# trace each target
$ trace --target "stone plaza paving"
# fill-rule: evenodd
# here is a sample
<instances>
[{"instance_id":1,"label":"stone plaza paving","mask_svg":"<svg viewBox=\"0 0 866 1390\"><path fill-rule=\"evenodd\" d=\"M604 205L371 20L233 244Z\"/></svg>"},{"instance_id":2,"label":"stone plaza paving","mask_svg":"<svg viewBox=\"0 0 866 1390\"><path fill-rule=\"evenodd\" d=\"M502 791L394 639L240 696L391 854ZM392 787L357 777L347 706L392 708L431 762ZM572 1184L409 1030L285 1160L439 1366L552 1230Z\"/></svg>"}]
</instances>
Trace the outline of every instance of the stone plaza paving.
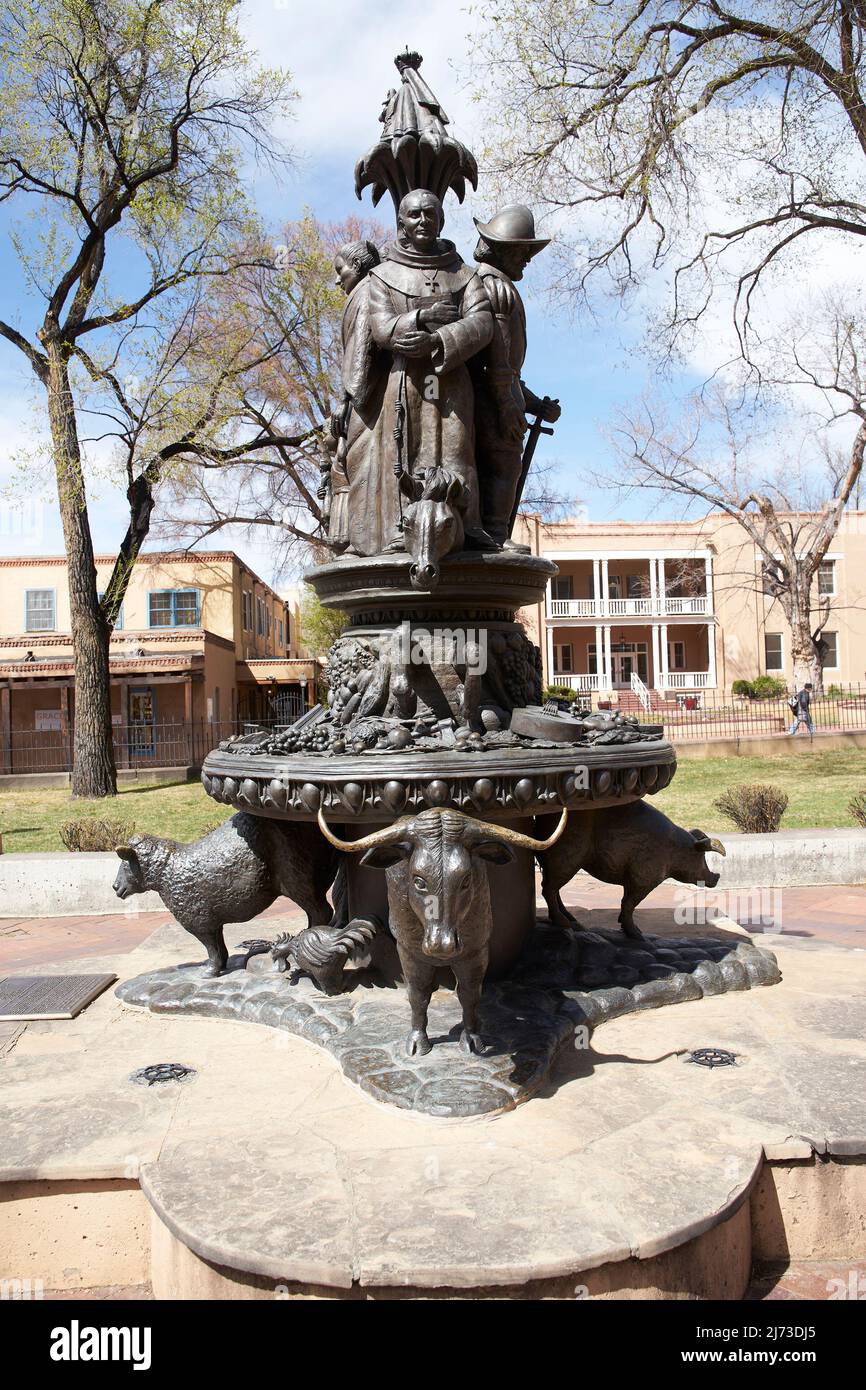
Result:
<instances>
[{"instance_id":1,"label":"stone plaza paving","mask_svg":"<svg viewBox=\"0 0 866 1390\"><path fill-rule=\"evenodd\" d=\"M782 995L774 989L655 1011L638 1023L625 1019L607 1025L599 1036L600 1060L619 1060L622 1066L597 1070L595 1085L610 1088L626 1084L625 1072L633 1072L632 1083L656 1103L665 1087L662 1072L655 1083L640 1064L640 1059L661 1058L687 1034L694 1034L693 1042L709 1041L741 1047L752 1059L751 1071L763 1070L762 1056L764 1047L787 1049L790 1030ZM866 947L866 887L784 889L761 905L776 913L776 921L764 924L768 939L761 941L762 932L754 932L753 940L779 954L787 982L808 1007L813 998L809 985L809 958L825 960L831 989L849 989L844 1008L855 1009L854 980L846 981L845 958L851 951L852 974L863 977L863 952ZM124 972L123 957L140 952L148 938L159 929L166 930L171 919L166 912L89 918L9 919L0 920L0 975L39 970L44 966L53 971L74 960L73 970L90 968L89 961ZM85 1048L98 1042L110 1014L122 1051L141 1035L142 1015L119 1010L110 993L72 1024L0 1024L0 1056L16 1070L16 1056L36 1082L50 1061L53 1048L76 1035ZM756 1267L748 1297L759 1299L839 1298L840 1288L866 1288L866 1260L829 1260L818 1250L816 1259L799 1259L768 1268ZM223 1025L229 1032L213 1033L207 1020L174 1020L171 1025L194 1062L199 1047L217 1069L212 1085L235 1083L243 1072L249 1082L256 1030L237 1024ZM669 935L712 929L701 925L702 900L699 892L666 884L655 891L635 915L645 933ZM296 1058L302 1072L293 1083L285 1077L287 1111L293 1113L299 1097L312 1083L315 1096L324 1095L329 1103L317 1107L319 1125L327 1127L333 1107L356 1106L327 1062L302 1044ZM594 930L615 928L619 890L581 876L567 889L565 900L584 926ZM284 901L244 927L242 935L272 937L285 930L299 930L304 919ZM161 1181L152 1180L151 1202L176 1204L175 1182L188 1180L181 1146L174 1164L181 1163L176 1175L169 1164ZM533 1113L531 1102L507 1122L517 1135L551 1123L543 1118L545 1107ZM751 1140L735 1145L736 1182L746 1184L753 1151ZM150 1295L148 1286L91 1289L88 1297L119 1298ZM821 1025L819 1048L829 1048L825 1062L831 1074L836 1031ZM745 1098L746 1110L736 1124L744 1124L743 1136L752 1133L758 1113ZM194 958L199 947L181 937L172 953L180 959ZM574 1159L564 1139L581 1108L569 1121L567 1115L556 1143L565 1145L561 1157L566 1164ZM567 1103L571 1091L576 1103L583 1078L579 1067L572 1078L580 1084L560 1092L556 1105ZM715 1127L710 1114L712 1086L707 1077L707 1126L703 1134L709 1143ZM604 1145L617 1141L601 1122L596 1144ZM669 1074L675 1089L670 1094L671 1115L678 1124L675 1072ZM357 1112L359 1124L365 1120L370 1102L363 1102ZM794 1046L787 1061L793 1064L805 1055ZM761 1082L766 1095L773 1094L769 1073ZM154 1018L152 1023L161 1037L168 1024ZM669 1161L680 1163L680 1152L672 1149ZM243 1112L253 1103L249 1096L239 1105ZM631 1123L653 1125L651 1117L639 1122L636 1114ZM317 1138L307 1157L318 1157ZM609 1109L605 1101L595 1123ZM780 1112L779 1137L786 1126ZM397 1119L386 1121L386 1129L401 1122ZM194 1225L199 1219L198 1212L189 1214ZM667 1068L678 1064L674 1058L663 1065ZM200 1090L206 1085L201 1077L195 1086ZM742 897L742 907L749 909L747 896ZM661 1131L651 1130L658 1141ZM48 1296L69 1297L69 1293Z\"/></svg>"}]
</instances>

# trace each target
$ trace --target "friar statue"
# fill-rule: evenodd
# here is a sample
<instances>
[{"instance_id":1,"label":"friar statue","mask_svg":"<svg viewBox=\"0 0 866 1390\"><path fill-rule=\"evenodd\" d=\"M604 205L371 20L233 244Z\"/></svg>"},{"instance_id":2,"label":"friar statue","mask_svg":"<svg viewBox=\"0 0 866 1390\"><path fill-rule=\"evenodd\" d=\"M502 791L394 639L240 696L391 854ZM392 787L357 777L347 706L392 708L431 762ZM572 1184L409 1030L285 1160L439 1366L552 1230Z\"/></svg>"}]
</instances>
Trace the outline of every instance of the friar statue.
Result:
<instances>
[{"instance_id":1,"label":"friar statue","mask_svg":"<svg viewBox=\"0 0 866 1390\"><path fill-rule=\"evenodd\" d=\"M366 473L375 425L379 413L387 374L387 361L377 348L370 331L367 275L380 259L377 247L366 239L342 245L334 260L337 281L347 297L341 325L343 402L332 416L326 446L328 453L320 495L324 500L329 544L335 552L356 551L352 544L351 503L351 480ZM362 537L356 533L354 540L362 541Z\"/></svg>"},{"instance_id":2,"label":"friar statue","mask_svg":"<svg viewBox=\"0 0 866 1390\"><path fill-rule=\"evenodd\" d=\"M520 280L529 261L550 242L536 236L533 214L527 206L513 205L501 209L486 225L473 218L480 235L474 254L495 321L494 331L483 353L473 363L477 400L477 451L482 520L486 531L500 548L519 549L508 537L522 472L523 442L527 412L553 424L561 415L558 401L538 398L520 379L527 348L525 309L515 282Z\"/></svg>"},{"instance_id":3,"label":"friar statue","mask_svg":"<svg viewBox=\"0 0 866 1390\"><path fill-rule=\"evenodd\" d=\"M380 264L369 273L369 325L376 345L390 356L390 368L363 484L350 481L350 528L356 525L364 532L363 547L351 545L365 554L402 549L400 491L396 476L401 469L417 479L441 469L460 479L465 541L467 548L495 548L481 526L475 451L474 389L466 363L491 341L494 326L490 303L477 271L465 265L451 242L439 239L445 218L440 200L427 190L408 192L398 207L396 242L384 250Z\"/></svg>"}]
</instances>

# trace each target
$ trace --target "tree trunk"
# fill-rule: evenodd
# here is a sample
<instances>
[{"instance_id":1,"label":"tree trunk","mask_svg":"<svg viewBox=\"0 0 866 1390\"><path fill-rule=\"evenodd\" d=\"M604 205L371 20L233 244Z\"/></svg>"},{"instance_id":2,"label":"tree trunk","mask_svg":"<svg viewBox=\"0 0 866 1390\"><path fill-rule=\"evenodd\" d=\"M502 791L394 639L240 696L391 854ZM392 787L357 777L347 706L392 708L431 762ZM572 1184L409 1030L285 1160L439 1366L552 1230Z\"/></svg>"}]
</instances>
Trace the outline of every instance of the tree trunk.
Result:
<instances>
[{"instance_id":1,"label":"tree trunk","mask_svg":"<svg viewBox=\"0 0 866 1390\"><path fill-rule=\"evenodd\" d=\"M813 686L813 695L823 694L823 664L816 650L812 636L810 614L796 616L791 623L793 673L795 686L799 690L809 681Z\"/></svg>"},{"instance_id":2,"label":"tree trunk","mask_svg":"<svg viewBox=\"0 0 866 1390\"><path fill-rule=\"evenodd\" d=\"M73 797L97 798L116 795L116 773L112 735L109 656L110 632L101 611L72 392L69 379L68 364L60 344L52 344L47 348L48 368L47 383L48 405L60 509L66 551L75 674L75 707L72 788Z\"/></svg>"}]
</instances>

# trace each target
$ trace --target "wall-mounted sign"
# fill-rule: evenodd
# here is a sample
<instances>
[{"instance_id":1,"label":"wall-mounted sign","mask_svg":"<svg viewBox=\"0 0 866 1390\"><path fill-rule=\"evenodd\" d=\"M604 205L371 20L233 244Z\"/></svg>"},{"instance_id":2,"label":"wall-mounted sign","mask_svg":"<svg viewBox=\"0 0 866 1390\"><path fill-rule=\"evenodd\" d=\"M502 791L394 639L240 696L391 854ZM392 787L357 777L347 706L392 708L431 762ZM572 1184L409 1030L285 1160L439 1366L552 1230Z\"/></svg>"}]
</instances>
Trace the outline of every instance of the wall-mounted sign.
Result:
<instances>
[{"instance_id":1,"label":"wall-mounted sign","mask_svg":"<svg viewBox=\"0 0 866 1390\"><path fill-rule=\"evenodd\" d=\"M61 713L59 709L54 710L35 710L35 731L61 731Z\"/></svg>"}]
</instances>

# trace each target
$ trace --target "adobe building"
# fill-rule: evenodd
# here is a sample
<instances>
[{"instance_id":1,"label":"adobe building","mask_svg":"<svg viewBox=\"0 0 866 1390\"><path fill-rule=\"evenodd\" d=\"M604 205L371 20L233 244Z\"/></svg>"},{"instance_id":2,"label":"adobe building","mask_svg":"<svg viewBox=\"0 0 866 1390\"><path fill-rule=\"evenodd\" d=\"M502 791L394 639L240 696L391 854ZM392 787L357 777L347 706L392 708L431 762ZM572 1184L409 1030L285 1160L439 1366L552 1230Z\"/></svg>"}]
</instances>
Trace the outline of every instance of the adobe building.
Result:
<instances>
[{"instance_id":1,"label":"adobe building","mask_svg":"<svg viewBox=\"0 0 866 1390\"><path fill-rule=\"evenodd\" d=\"M542 648L545 683L574 687L587 696L602 694L626 705L648 692L661 700L690 696L720 702L735 681L768 674L793 684L790 632L779 603L765 592L761 554L735 521L720 513L697 521L619 522L593 523L575 519L546 524L536 515L521 516L515 537L558 565L560 575L549 584L545 602L522 612L529 636ZM819 597L830 603L830 616L823 634L829 648L824 685L861 683L866 679L866 511L847 511L817 577L814 599L817 613Z\"/></svg>"},{"instance_id":2,"label":"adobe building","mask_svg":"<svg viewBox=\"0 0 866 1390\"><path fill-rule=\"evenodd\" d=\"M173 766L197 761L202 746L228 734L245 721L289 721L314 701L318 666L302 652L297 604L280 597L231 551L146 553L137 559L110 647L112 709L119 766L152 760L154 766ZM0 772L60 771L74 716L75 693L66 558L0 557ZM115 557L97 557L98 583L108 584Z\"/></svg>"}]
</instances>

